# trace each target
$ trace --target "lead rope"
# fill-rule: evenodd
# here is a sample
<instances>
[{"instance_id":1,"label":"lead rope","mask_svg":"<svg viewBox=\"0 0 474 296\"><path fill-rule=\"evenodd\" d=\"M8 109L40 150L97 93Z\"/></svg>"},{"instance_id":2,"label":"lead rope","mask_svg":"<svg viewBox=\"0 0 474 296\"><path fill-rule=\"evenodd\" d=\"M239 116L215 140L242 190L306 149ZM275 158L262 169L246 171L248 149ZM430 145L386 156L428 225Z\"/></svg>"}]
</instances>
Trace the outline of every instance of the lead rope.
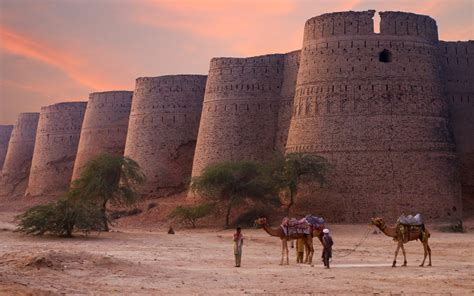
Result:
<instances>
[{"instance_id":1,"label":"lead rope","mask_svg":"<svg viewBox=\"0 0 474 296\"><path fill-rule=\"evenodd\" d=\"M365 234L352 250L351 250L346 254L342 255L338 255L338 259L340 257L345 257L351 254L366 240L368 236L371 231L370 225L369 225L367 230Z\"/></svg>"}]
</instances>

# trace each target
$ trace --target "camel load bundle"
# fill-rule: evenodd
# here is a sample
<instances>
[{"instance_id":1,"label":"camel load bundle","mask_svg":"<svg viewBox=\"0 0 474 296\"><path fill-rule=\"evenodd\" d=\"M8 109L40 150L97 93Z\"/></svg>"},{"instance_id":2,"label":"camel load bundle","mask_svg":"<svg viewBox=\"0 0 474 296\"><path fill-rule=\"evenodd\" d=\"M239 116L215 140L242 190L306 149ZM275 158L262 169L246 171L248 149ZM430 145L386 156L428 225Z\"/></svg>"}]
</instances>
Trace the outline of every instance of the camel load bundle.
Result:
<instances>
[{"instance_id":1,"label":"camel load bundle","mask_svg":"<svg viewBox=\"0 0 474 296\"><path fill-rule=\"evenodd\" d=\"M287 217L283 218L281 225L280 225L284 232L286 236L290 236L294 234L312 234L314 230L320 229L321 231L324 227L325 222L323 218L310 215L308 215L301 219L291 218Z\"/></svg>"},{"instance_id":2,"label":"camel load bundle","mask_svg":"<svg viewBox=\"0 0 474 296\"><path fill-rule=\"evenodd\" d=\"M411 215L406 215L402 214L399 218L397 222L397 230L400 234L404 243L408 242L412 232L415 231L420 233L419 239L422 240L424 239L425 231L423 220L421 214L417 213L415 216Z\"/></svg>"}]
</instances>

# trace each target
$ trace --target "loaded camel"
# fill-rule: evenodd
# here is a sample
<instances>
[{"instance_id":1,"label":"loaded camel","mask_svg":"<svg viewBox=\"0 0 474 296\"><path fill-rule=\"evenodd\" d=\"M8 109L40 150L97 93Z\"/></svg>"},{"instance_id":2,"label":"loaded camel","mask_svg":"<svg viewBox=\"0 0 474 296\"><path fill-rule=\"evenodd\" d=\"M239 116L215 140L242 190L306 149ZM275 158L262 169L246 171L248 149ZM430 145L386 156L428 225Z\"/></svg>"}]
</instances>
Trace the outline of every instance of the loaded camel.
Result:
<instances>
[{"instance_id":1,"label":"loaded camel","mask_svg":"<svg viewBox=\"0 0 474 296\"><path fill-rule=\"evenodd\" d=\"M285 256L286 254L286 265L289 265L289 258L288 253L289 253L287 241L303 238L305 243L306 254L305 263L311 264L313 255L314 254L313 239L314 236L318 237L322 244L322 233L321 229L312 230L314 231L308 235L301 233L293 233L290 235L286 235L282 227L274 228L270 227L267 222L266 218L259 218L255 220L255 224L262 226L263 230L267 232L271 236L279 237L282 242L282 255L280 265L283 265Z\"/></svg>"},{"instance_id":2,"label":"loaded camel","mask_svg":"<svg viewBox=\"0 0 474 296\"><path fill-rule=\"evenodd\" d=\"M411 241L420 239L420 241L423 245L424 251L424 257L420 267L423 267L426 259L427 255L429 256L429 262L428 266L431 266L431 250L428 244L428 240L430 236L429 231L422 226L412 228L408 233L408 237L404 237L403 233L399 229L398 224L390 227L386 225L382 218L377 217L371 219L371 224L375 225L378 228L386 235L393 238L398 244L395 253L395 257L393 262L392 267L396 267L396 260L400 247L403 253L404 259L404 264L401 266L407 266L406 253L404 247L404 243Z\"/></svg>"}]
</instances>

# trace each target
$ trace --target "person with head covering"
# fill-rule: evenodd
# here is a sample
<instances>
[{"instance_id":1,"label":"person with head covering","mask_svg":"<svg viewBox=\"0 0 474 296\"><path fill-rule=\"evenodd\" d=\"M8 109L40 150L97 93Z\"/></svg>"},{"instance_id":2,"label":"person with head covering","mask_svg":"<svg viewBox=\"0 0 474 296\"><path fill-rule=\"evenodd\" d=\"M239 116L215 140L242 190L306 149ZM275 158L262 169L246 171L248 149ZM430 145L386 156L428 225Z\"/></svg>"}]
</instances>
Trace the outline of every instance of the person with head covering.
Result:
<instances>
[{"instance_id":1,"label":"person with head covering","mask_svg":"<svg viewBox=\"0 0 474 296\"><path fill-rule=\"evenodd\" d=\"M331 257L332 259L332 250L333 242L332 238L329 233L329 229L325 228L323 231L323 246L324 244L323 253L323 258L324 266L329 269L329 261Z\"/></svg>"},{"instance_id":2,"label":"person with head covering","mask_svg":"<svg viewBox=\"0 0 474 296\"><path fill-rule=\"evenodd\" d=\"M235 265L235 267L240 267L241 263L242 250L243 244L243 237L240 226L236 228L236 233L234 233L233 237L234 245Z\"/></svg>"}]
</instances>

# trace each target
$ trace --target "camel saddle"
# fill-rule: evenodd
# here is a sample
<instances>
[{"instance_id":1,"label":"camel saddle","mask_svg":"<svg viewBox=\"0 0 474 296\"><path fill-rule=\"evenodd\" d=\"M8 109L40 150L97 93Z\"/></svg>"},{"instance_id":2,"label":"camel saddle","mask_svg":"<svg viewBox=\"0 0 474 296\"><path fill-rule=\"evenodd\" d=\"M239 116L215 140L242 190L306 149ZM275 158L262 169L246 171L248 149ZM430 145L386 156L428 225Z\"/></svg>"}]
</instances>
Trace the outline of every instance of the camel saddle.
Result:
<instances>
[{"instance_id":1,"label":"camel saddle","mask_svg":"<svg viewBox=\"0 0 474 296\"><path fill-rule=\"evenodd\" d=\"M291 218L285 217L282 221L281 226L285 234L285 235L289 236L295 234L312 234L313 229L317 229L324 225L324 219L316 216L307 215L307 216L301 219Z\"/></svg>"},{"instance_id":2,"label":"camel saddle","mask_svg":"<svg viewBox=\"0 0 474 296\"><path fill-rule=\"evenodd\" d=\"M413 226L420 226L424 223L423 222L421 215L418 213L414 216L410 215L406 215L402 214L399 218L399 223L401 224Z\"/></svg>"}]
</instances>

